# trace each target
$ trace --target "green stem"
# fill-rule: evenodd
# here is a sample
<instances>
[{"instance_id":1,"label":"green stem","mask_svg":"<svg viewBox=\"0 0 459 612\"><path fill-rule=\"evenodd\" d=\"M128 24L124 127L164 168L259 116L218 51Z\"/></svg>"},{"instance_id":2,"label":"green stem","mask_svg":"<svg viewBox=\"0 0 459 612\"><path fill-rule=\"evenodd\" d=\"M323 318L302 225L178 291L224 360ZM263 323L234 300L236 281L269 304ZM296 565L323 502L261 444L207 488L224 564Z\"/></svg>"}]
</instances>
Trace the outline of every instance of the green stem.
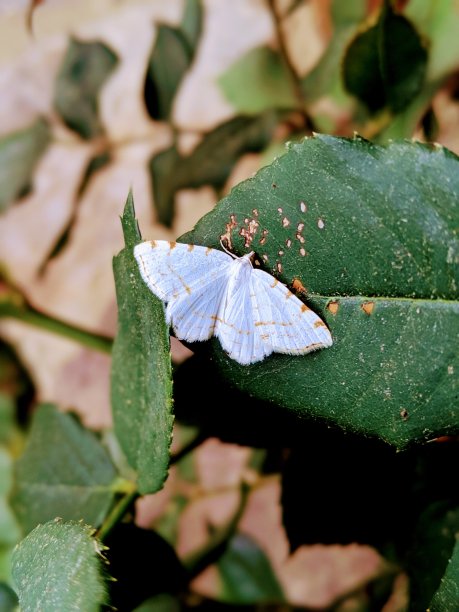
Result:
<instances>
[{"instance_id":1,"label":"green stem","mask_svg":"<svg viewBox=\"0 0 459 612\"><path fill-rule=\"evenodd\" d=\"M70 339L75 341L86 347L105 353L110 354L113 340L107 336L90 332L47 315L37 310L25 301L19 305L12 298L10 302L5 295L0 302L0 318L12 318Z\"/></svg>"},{"instance_id":2,"label":"green stem","mask_svg":"<svg viewBox=\"0 0 459 612\"><path fill-rule=\"evenodd\" d=\"M113 508L104 521L97 533L97 538L102 541L104 541L111 531L121 520L131 507L139 495L137 489L134 489L124 495Z\"/></svg>"}]
</instances>

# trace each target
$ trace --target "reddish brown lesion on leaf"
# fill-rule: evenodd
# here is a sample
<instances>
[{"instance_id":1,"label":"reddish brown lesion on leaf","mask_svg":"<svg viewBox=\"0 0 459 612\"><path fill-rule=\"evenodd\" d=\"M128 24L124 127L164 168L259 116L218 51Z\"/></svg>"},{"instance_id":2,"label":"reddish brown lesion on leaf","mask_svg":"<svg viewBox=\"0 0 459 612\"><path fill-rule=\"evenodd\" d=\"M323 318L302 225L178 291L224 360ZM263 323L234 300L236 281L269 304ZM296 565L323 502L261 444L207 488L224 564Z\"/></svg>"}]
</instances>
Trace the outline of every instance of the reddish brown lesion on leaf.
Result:
<instances>
[{"instance_id":1,"label":"reddish brown lesion on leaf","mask_svg":"<svg viewBox=\"0 0 459 612\"><path fill-rule=\"evenodd\" d=\"M372 301L368 301L361 304L361 309L366 313L364 314L370 315L372 314L375 306L375 302Z\"/></svg>"},{"instance_id":2,"label":"reddish brown lesion on leaf","mask_svg":"<svg viewBox=\"0 0 459 612\"><path fill-rule=\"evenodd\" d=\"M225 225L225 233L220 236L220 241L225 242L227 249L233 251L232 243L232 239L231 235L233 230L238 227L237 219L235 214L231 214L229 222Z\"/></svg>"},{"instance_id":3,"label":"reddish brown lesion on leaf","mask_svg":"<svg viewBox=\"0 0 459 612\"><path fill-rule=\"evenodd\" d=\"M329 302L326 307L329 312L333 315L335 315L338 313L339 307L339 303L337 300L333 300Z\"/></svg>"},{"instance_id":4,"label":"reddish brown lesion on leaf","mask_svg":"<svg viewBox=\"0 0 459 612\"><path fill-rule=\"evenodd\" d=\"M246 227L242 227L239 233L244 239L244 244L245 248L250 248L251 244L255 237L259 227L259 222L254 218L245 218L244 221Z\"/></svg>"},{"instance_id":5,"label":"reddish brown lesion on leaf","mask_svg":"<svg viewBox=\"0 0 459 612\"><path fill-rule=\"evenodd\" d=\"M292 283L292 287L295 292L299 294L306 294L307 290L304 286L299 278L295 278Z\"/></svg>"}]
</instances>

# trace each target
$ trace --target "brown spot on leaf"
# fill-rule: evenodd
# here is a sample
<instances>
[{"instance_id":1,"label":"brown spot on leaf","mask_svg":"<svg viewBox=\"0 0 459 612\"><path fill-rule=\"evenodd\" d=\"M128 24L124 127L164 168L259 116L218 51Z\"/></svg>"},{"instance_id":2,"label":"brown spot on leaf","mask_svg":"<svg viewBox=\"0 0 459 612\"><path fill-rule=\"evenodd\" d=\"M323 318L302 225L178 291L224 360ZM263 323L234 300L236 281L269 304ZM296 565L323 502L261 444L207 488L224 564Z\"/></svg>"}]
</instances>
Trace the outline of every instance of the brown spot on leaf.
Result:
<instances>
[{"instance_id":1,"label":"brown spot on leaf","mask_svg":"<svg viewBox=\"0 0 459 612\"><path fill-rule=\"evenodd\" d=\"M232 214L230 216L230 221L226 224L225 229L226 229L225 233L220 236L220 240L225 242L227 249L231 251L233 250L232 244L232 240L231 233L232 235L232 230L238 227L237 218L236 220L236 215Z\"/></svg>"},{"instance_id":2,"label":"brown spot on leaf","mask_svg":"<svg viewBox=\"0 0 459 612\"><path fill-rule=\"evenodd\" d=\"M405 421L408 420L409 416L409 414L407 410L406 409L402 409L400 412L400 413L401 418Z\"/></svg>"},{"instance_id":3,"label":"brown spot on leaf","mask_svg":"<svg viewBox=\"0 0 459 612\"><path fill-rule=\"evenodd\" d=\"M276 262L276 266L277 270L278 273L282 273L283 267L282 269L282 264L280 262Z\"/></svg>"},{"instance_id":4,"label":"brown spot on leaf","mask_svg":"<svg viewBox=\"0 0 459 612\"><path fill-rule=\"evenodd\" d=\"M339 309L339 303L337 300L333 300L329 302L326 307L329 312L333 315L336 315Z\"/></svg>"},{"instance_id":5,"label":"brown spot on leaf","mask_svg":"<svg viewBox=\"0 0 459 612\"><path fill-rule=\"evenodd\" d=\"M368 301L361 304L361 308L367 315L371 315L373 311L375 306L375 302L371 301Z\"/></svg>"},{"instance_id":6,"label":"brown spot on leaf","mask_svg":"<svg viewBox=\"0 0 459 612\"><path fill-rule=\"evenodd\" d=\"M259 222L254 218L249 219L247 217L244 221L246 227L242 227L239 233L244 239L244 244L245 248L250 248L251 244L255 237L259 227Z\"/></svg>"},{"instance_id":7,"label":"brown spot on leaf","mask_svg":"<svg viewBox=\"0 0 459 612\"><path fill-rule=\"evenodd\" d=\"M260 243L262 245L266 243L267 236L269 232L267 231L269 230L266 229L262 230L262 236L259 241L259 245Z\"/></svg>"},{"instance_id":8,"label":"brown spot on leaf","mask_svg":"<svg viewBox=\"0 0 459 612\"><path fill-rule=\"evenodd\" d=\"M301 201L300 204L300 209L302 213L305 213L307 210L307 206L305 202L303 201Z\"/></svg>"},{"instance_id":9,"label":"brown spot on leaf","mask_svg":"<svg viewBox=\"0 0 459 612\"><path fill-rule=\"evenodd\" d=\"M300 279L296 278L295 278L292 283L292 287L294 291L300 294L306 294L307 292L306 288L305 288Z\"/></svg>"},{"instance_id":10,"label":"brown spot on leaf","mask_svg":"<svg viewBox=\"0 0 459 612\"><path fill-rule=\"evenodd\" d=\"M282 226L285 228L289 226L290 224L290 222L285 216L282 220Z\"/></svg>"},{"instance_id":11,"label":"brown spot on leaf","mask_svg":"<svg viewBox=\"0 0 459 612\"><path fill-rule=\"evenodd\" d=\"M305 249L304 248L300 248L299 253L300 251L300 255L303 257L307 255L305 254L307 254Z\"/></svg>"}]
</instances>

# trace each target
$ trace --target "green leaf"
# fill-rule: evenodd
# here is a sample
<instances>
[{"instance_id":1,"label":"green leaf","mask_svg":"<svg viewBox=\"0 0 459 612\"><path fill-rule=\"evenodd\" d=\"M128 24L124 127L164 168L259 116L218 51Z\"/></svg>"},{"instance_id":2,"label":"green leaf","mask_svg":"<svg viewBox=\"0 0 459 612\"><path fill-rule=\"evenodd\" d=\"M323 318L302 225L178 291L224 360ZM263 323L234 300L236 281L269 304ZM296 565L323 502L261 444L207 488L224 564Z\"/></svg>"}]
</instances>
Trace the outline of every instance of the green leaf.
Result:
<instances>
[{"instance_id":1,"label":"green leaf","mask_svg":"<svg viewBox=\"0 0 459 612\"><path fill-rule=\"evenodd\" d=\"M312 102L326 95L335 97L339 103L343 106L343 99L346 95L343 89L341 74L342 60L345 51L359 24L366 15L366 0L350 0L344 3L340 0L333 0L331 8L331 14L334 30L333 35L318 63L302 80L302 88L307 101Z\"/></svg>"},{"instance_id":2,"label":"green leaf","mask_svg":"<svg viewBox=\"0 0 459 612\"><path fill-rule=\"evenodd\" d=\"M72 38L56 80L54 101L55 107L66 125L85 139L90 139L104 133L104 128L99 116L98 99L100 90L118 63L118 57L109 47L100 42L85 43Z\"/></svg>"},{"instance_id":3,"label":"green leaf","mask_svg":"<svg viewBox=\"0 0 459 612\"><path fill-rule=\"evenodd\" d=\"M15 408L13 400L10 395L7 394L0 391L0 444L5 445L14 444L18 436L18 429L15 422ZM1 481L0 483L0 492L1 490ZM0 365L3 365L0 361Z\"/></svg>"},{"instance_id":4,"label":"green leaf","mask_svg":"<svg viewBox=\"0 0 459 612\"><path fill-rule=\"evenodd\" d=\"M201 0L186 0L185 7L180 29L187 40L190 47L194 53L196 49L202 32L203 12L203 8Z\"/></svg>"},{"instance_id":5,"label":"green leaf","mask_svg":"<svg viewBox=\"0 0 459 612\"><path fill-rule=\"evenodd\" d=\"M147 110L152 119L160 121L166 121L170 119L174 99L181 82L191 63L193 56L193 51L187 38L179 29L164 25L159 25L154 46L148 64L144 88L144 97Z\"/></svg>"},{"instance_id":6,"label":"green leaf","mask_svg":"<svg viewBox=\"0 0 459 612\"><path fill-rule=\"evenodd\" d=\"M387 2L382 9L378 22L356 36L348 48L343 65L343 76L345 85L349 92L359 98L372 113L386 107L395 113L402 111L421 90L424 80L427 63L427 52L419 35L410 21L401 15L395 14Z\"/></svg>"},{"instance_id":7,"label":"green leaf","mask_svg":"<svg viewBox=\"0 0 459 612\"><path fill-rule=\"evenodd\" d=\"M435 593L429 606L430 612L452 612L459 609L459 543L456 539L452 555L448 562L444 576L438 589Z\"/></svg>"},{"instance_id":8,"label":"green leaf","mask_svg":"<svg viewBox=\"0 0 459 612\"><path fill-rule=\"evenodd\" d=\"M410 609L414 611L430 609L437 612L441 610L456 610L458 599L455 597L455 606L449 607L441 607L447 600L453 589L457 587L457 577L454 573L458 561L457 556L457 535L459 531L459 508L453 506L447 501L436 501L428 506L421 515L416 528L413 541L413 547L407 559L407 568L410 579ZM437 607L429 607L429 603L433 604Z\"/></svg>"},{"instance_id":9,"label":"green leaf","mask_svg":"<svg viewBox=\"0 0 459 612\"><path fill-rule=\"evenodd\" d=\"M257 47L247 53L230 66L226 72L220 76L218 82L226 98L240 113L257 114L268 109L291 109L297 106L293 80L281 56L275 51L268 47Z\"/></svg>"},{"instance_id":10,"label":"green leaf","mask_svg":"<svg viewBox=\"0 0 459 612\"><path fill-rule=\"evenodd\" d=\"M72 415L59 412L53 405L43 405L35 413L27 445L22 457L17 461L14 472L14 486L12 496L12 505L23 528L27 532L40 522L44 522L57 516L66 520L81 519L95 526L99 525L106 515L113 501L117 474L107 452L102 446L94 433L84 429Z\"/></svg>"},{"instance_id":11,"label":"green leaf","mask_svg":"<svg viewBox=\"0 0 459 612\"><path fill-rule=\"evenodd\" d=\"M261 151L269 142L277 122L275 113L268 112L254 118L246 117L237 117L219 126L214 130L206 134L192 154L182 158L175 147L163 151L153 157L150 162L150 172L152 180L155 206L159 222L171 227L174 214L174 198L177 190L187 188L198 188L209 183L219 190L223 186L236 162L243 153Z\"/></svg>"},{"instance_id":12,"label":"green leaf","mask_svg":"<svg viewBox=\"0 0 459 612\"><path fill-rule=\"evenodd\" d=\"M11 457L4 449L0 447L0 582L10 582L11 578L11 556L13 548L21 538L21 533L19 527L8 500L12 482L12 471L13 463ZM1 593L0 596L0 610L3 610L1 603Z\"/></svg>"},{"instance_id":13,"label":"green leaf","mask_svg":"<svg viewBox=\"0 0 459 612\"><path fill-rule=\"evenodd\" d=\"M13 576L22 612L54 612L58 610L69 612L97 612L102 604L107 603L101 556L100 552L101 546L93 537L93 531L90 527L70 522L66 523L61 520L55 520L36 527L17 547L13 556Z\"/></svg>"},{"instance_id":14,"label":"green leaf","mask_svg":"<svg viewBox=\"0 0 459 612\"><path fill-rule=\"evenodd\" d=\"M4 583L0 583L0 610L3 612L15 612L18 608L18 599L15 593L8 585Z\"/></svg>"},{"instance_id":15,"label":"green leaf","mask_svg":"<svg viewBox=\"0 0 459 612\"><path fill-rule=\"evenodd\" d=\"M181 173L183 172L184 160L174 145L170 148L162 151L152 157L149 163L149 170L151 178L154 203L159 222L171 228L174 217L174 203L176 191L180 189L182 182Z\"/></svg>"},{"instance_id":16,"label":"green leaf","mask_svg":"<svg viewBox=\"0 0 459 612\"><path fill-rule=\"evenodd\" d=\"M48 124L42 119L38 119L34 124L22 130L10 134L0 139L0 212L6 210L14 201L27 194L31 190L32 177L37 164L50 142L50 132Z\"/></svg>"},{"instance_id":17,"label":"green leaf","mask_svg":"<svg viewBox=\"0 0 459 612\"><path fill-rule=\"evenodd\" d=\"M222 601L238 605L245 605L259 603L283 603L285 599L282 589L267 558L264 553L253 540L243 534L237 534L230 542L228 547L218 562L218 567L220 575L221 589L218 598Z\"/></svg>"},{"instance_id":18,"label":"green leaf","mask_svg":"<svg viewBox=\"0 0 459 612\"><path fill-rule=\"evenodd\" d=\"M172 407L172 391L169 334L165 321L162 302L152 294L141 278L133 253L133 248L141 239L135 216L132 194L129 195L122 219L125 247L113 260L118 307L118 330L113 349L111 381L111 393L115 432L129 463L138 472L138 489L141 494L150 493L160 490L167 476L173 420Z\"/></svg>"},{"instance_id":19,"label":"green leaf","mask_svg":"<svg viewBox=\"0 0 459 612\"><path fill-rule=\"evenodd\" d=\"M458 297L459 255L458 222L459 166L457 157L443 148L410 143L394 143L384 148L359 139L349 140L318 135L290 148L289 152L232 191L180 241L218 248L222 237L230 239L230 248L239 255L254 249L266 268L288 285L297 278L308 291L308 303L327 322L334 340L334 347L301 357L277 355L251 366L241 366L227 358L214 341L216 361L229 382L261 399L273 401L300 414L314 416L356 432L378 436L400 448L413 441L459 431L459 412L456 399L459 382L459 312Z\"/></svg>"},{"instance_id":20,"label":"green leaf","mask_svg":"<svg viewBox=\"0 0 459 612\"><path fill-rule=\"evenodd\" d=\"M459 51L459 40L457 33L459 26L459 15L454 0L411 0L407 3L405 11L406 15L429 41L429 53L428 76L429 81L441 82L447 75L457 70Z\"/></svg>"},{"instance_id":21,"label":"green leaf","mask_svg":"<svg viewBox=\"0 0 459 612\"><path fill-rule=\"evenodd\" d=\"M162 594L152 597L145 601L139 606L132 612L179 612L183 609L180 604L180 600L175 596L167 594Z\"/></svg>"}]
</instances>

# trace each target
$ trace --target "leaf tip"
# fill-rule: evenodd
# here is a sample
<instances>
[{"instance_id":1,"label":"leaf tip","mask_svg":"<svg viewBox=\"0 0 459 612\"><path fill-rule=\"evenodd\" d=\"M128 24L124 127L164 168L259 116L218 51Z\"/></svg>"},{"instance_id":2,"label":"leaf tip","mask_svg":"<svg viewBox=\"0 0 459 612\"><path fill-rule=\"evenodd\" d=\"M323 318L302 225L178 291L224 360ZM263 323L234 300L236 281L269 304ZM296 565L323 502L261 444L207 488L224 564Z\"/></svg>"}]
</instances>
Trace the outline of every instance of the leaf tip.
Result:
<instances>
[{"instance_id":1,"label":"leaf tip","mask_svg":"<svg viewBox=\"0 0 459 612\"><path fill-rule=\"evenodd\" d=\"M135 208L132 188L130 188L121 219L121 223L126 247L133 247L142 239L137 220L135 216Z\"/></svg>"}]
</instances>

